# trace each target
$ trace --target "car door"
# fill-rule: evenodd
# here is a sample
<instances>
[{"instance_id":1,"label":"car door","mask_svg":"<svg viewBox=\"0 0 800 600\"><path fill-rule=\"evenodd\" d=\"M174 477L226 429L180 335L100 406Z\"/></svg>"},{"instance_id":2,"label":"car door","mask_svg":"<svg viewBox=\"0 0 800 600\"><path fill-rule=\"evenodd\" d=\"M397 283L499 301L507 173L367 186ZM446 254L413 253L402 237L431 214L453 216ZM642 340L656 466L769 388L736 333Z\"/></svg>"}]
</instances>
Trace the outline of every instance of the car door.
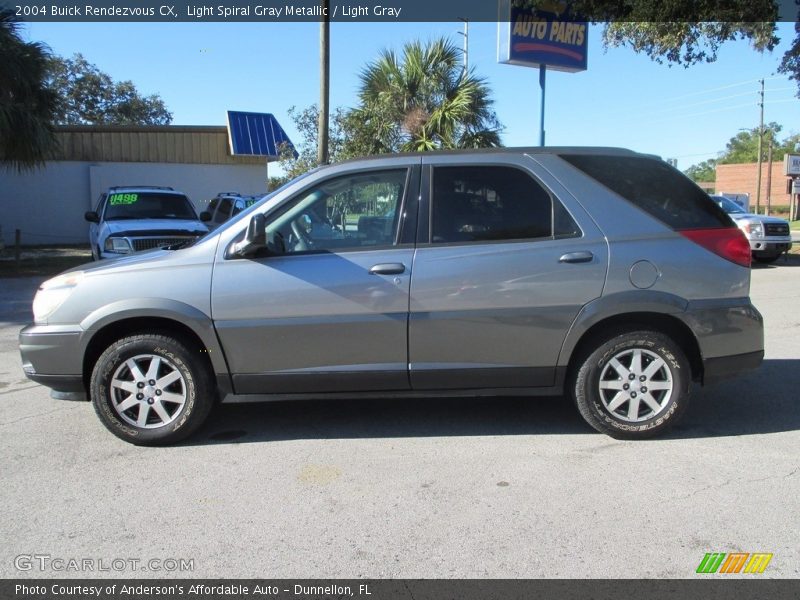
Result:
<instances>
[{"instance_id":1,"label":"car door","mask_svg":"<svg viewBox=\"0 0 800 600\"><path fill-rule=\"evenodd\" d=\"M409 329L410 380L414 390L533 387L554 385L558 354L570 325L583 305L602 294L609 254L602 234L582 208L553 177L528 157L499 154L490 156L424 157L418 245L413 266Z\"/></svg>"},{"instance_id":2,"label":"car door","mask_svg":"<svg viewBox=\"0 0 800 600\"><path fill-rule=\"evenodd\" d=\"M232 373L236 394L375 391L408 390L407 318L420 172L419 159L372 170L343 171L312 183L266 214L266 230L271 249L267 255L251 258L217 258L212 283L212 316Z\"/></svg>"}]
</instances>

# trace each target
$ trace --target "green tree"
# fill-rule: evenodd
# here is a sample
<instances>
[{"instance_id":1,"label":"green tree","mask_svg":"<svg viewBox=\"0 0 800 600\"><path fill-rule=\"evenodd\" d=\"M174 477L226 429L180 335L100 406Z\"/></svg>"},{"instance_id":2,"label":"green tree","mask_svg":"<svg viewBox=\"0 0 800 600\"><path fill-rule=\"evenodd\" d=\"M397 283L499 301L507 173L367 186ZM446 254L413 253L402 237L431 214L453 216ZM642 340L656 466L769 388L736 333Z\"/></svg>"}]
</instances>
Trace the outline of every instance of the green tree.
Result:
<instances>
[{"instance_id":1,"label":"green tree","mask_svg":"<svg viewBox=\"0 0 800 600\"><path fill-rule=\"evenodd\" d=\"M710 159L691 166L683 172L695 182L714 182L716 179L716 169L717 159Z\"/></svg>"},{"instance_id":2,"label":"green tree","mask_svg":"<svg viewBox=\"0 0 800 600\"><path fill-rule=\"evenodd\" d=\"M52 123L56 107L56 94L45 85L46 69L49 51L43 44L22 41L19 35L18 25L12 12L0 9L0 163L20 170L32 168L43 163L56 145Z\"/></svg>"},{"instance_id":3,"label":"green tree","mask_svg":"<svg viewBox=\"0 0 800 600\"><path fill-rule=\"evenodd\" d=\"M723 164L753 163L758 161L759 128L755 128L739 132L726 143L726 149L721 153L718 163ZM766 159L769 145L771 141L773 145L773 161L782 161L785 154L797 152L800 135L792 135L782 140L778 140L778 134L784 129L778 123L772 122L765 125L762 146L762 159Z\"/></svg>"},{"instance_id":4,"label":"green tree","mask_svg":"<svg viewBox=\"0 0 800 600\"><path fill-rule=\"evenodd\" d=\"M299 156L295 157L290 147L283 148L280 164L284 172L283 178L270 178L270 189L274 189L285 182L310 170L317 167L318 126L319 108L314 104L304 109L298 109L293 105L288 112L299 134L299 142L294 146ZM347 138L352 135L351 129L355 126L355 122L351 119L347 110L338 106L333 112L330 119L329 134L329 161L333 163L354 156L352 145L346 143Z\"/></svg>"},{"instance_id":5,"label":"green tree","mask_svg":"<svg viewBox=\"0 0 800 600\"><path fill-rule=\"evenodd\" d=\"M445 39L438 39L425 44L418 41L405 44L400 55L386 49L378 59L366 66L360 75L359 105L347 117L357 123L346 143L354 150L364 154L376 154L400 151L427 151L436 149L473 148L499 146L501 125L492 109L493 102L486 80L477 76L473 69L464 70L461 50Z\"/></svg>"},{"instance_id":6,"label":"green tree","mask_svg":"<svg viewBox=\"0 0 800 600\"><path fill-rule=\"evenodd\" d=\"M72 58L52 57L49 63L49 85L58 94L59 102L56 120L57 124L71 124L158 125L170 124L172 117L159 95L141 96L131 81L116 82L108 75L89 62L80 54L75 54Z\"/></svg>"},{"instance_id":7,"label":"green tree","mask_svg":"<svg viewBox=\"0 0 800 600\"><path fill-rule=\"evenodd\" d=\"M758 161L758 150L759 128L757 127L748 130L740 131L727 142L725 150L719 153L719 157L715 159L710 159L689 167L683 172L696 182L716 181L716 164L730 164L753 163ZM764 126L764 133L762 145L762 160L767 160L769 144L773 144L772 158L774 162L782 161L786 153L800 153L800 134L793 134L781 140L778 136L783 128L779 123L771 122Z\"/></svg>"},{"instance_id":8,"label":"green tree","mask_svg":"<svg viewBox=\"0 0 800 600\"><path fill-rule=\"evenodd\" d=\"M725 43L736 40L747 40L757 52L772 51L780 41L776 33L779 2L772 0L678 0L627 0L623 3L616 0L571 0L568 10L584 19L594 23L605 23L603 39L605 47L627 47L658 62L688 67L700 62L712 62L716 60L719 48ZM796 18L795 37L790 48L781 59L778 70L797 82L800 98L800 18ZM546 9L555 5L553 0L516 0L525 6Z\"/></svg>"}]
</instances>

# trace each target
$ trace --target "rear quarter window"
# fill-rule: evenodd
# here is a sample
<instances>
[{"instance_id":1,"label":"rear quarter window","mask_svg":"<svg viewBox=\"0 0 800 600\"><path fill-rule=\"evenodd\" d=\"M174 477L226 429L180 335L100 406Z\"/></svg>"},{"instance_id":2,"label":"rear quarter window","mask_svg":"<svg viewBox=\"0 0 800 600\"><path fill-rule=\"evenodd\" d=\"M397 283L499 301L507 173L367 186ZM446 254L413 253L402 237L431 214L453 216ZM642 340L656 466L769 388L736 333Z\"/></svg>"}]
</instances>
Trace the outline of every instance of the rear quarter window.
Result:
<instances>
[{"instance_id":1,"label":"rear quarter window","mask_svg":"<svg viewBox=\"0 0 800 600\"><path fill-rule=\"evenodd\" d=\"M688 178L664 162L653 158L630 156L614 156L565 154L560 157L606 187L673 229L695 229L735 227L728 215L704 192Z\"/></svg>"}]
</instances>

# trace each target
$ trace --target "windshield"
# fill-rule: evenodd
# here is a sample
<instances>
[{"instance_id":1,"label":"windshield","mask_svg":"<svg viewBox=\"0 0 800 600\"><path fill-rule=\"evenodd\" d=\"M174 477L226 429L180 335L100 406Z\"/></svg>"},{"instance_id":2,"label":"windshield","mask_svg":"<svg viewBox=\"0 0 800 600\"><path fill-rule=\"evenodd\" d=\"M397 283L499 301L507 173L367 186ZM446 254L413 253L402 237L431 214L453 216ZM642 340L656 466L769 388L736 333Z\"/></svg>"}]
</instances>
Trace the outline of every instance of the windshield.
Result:
<instances>
[{"instance_id":1,"label":"windshield","mask_svg":"<svg viewBox=\"0 0 800 600\"><path fill-rule=\"evenodd\" d=\"M128 192L124 193L111 193L108 198L105 211L105 220L166 219L197 220L197 215L192 205L186 196L178 194L170 194L155 192Z\"/></svg>"},{"instance_id":2,"label":"windshield","mask_svg":"<svg viewBox=\"0 0 800 600\"><path fill-rule=\"evenodd\" d=\"M741 208L738 204L728 198L721 196L712 196L712 198L726 213L731 214L746 214L746 211Z\"/></svg>"}]
</instances>

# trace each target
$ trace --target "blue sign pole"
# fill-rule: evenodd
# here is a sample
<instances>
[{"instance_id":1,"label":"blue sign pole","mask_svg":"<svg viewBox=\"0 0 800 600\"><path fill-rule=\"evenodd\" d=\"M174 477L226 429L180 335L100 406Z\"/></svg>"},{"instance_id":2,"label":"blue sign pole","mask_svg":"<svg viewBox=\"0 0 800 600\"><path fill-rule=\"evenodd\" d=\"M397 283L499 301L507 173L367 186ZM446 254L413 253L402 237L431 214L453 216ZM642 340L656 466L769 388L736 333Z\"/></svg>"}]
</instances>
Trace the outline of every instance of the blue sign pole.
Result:
<instances>
[{"instance_id":1,"label":"blue sign pole","mask_svg":"<svg viewBox=\"0 0 800 600\"><path fill-rule=\"evenodd\" d=\"M539 67L539 82L541 90L541 104L539 146L545 146L545 128L546 70L577 72L587 70L588 34L588 22L578 21L569 9L570 0L560 0L552 2L539 2L533 4L548 4L548 10L538 10L532 7L525 8L513 0L498 0L498 62L529 67Z\"/></svg>"},{"instance_id":2,"label":"blue sign pole","mask_svg":"<svg viewBox=\"0 0 800 600\"><path fill-rule=\"evenodd\" d=\"M545 121L545 103L546 81L546 70L547 68L545 64L539 64L539 81L541 92L540 128L539 141L540 148L541 147L545 146L545 129L544 125Z\"/></svg>"}]
</instances>

